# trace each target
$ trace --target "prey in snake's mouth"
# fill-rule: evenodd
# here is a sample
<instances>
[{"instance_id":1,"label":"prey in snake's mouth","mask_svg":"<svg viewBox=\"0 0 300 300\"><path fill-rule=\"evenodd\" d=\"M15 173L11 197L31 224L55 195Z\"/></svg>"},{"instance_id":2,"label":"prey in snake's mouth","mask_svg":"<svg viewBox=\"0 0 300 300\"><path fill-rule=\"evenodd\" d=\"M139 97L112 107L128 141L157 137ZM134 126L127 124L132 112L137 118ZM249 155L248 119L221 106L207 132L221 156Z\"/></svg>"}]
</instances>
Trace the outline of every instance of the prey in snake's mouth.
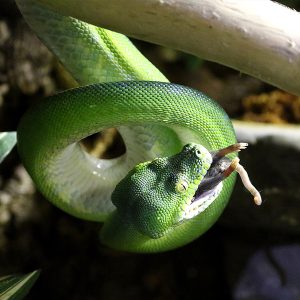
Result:
<instances>
[{"instance_id":1,"label":"prey in snake's mouth","mask_svg":"<svg viewBox=\"0 0 300 300\"><path fill-rule=\"evenodd\" d=\"M247 147L249 145L246 143L237 143L217 151L210 152L212 157L212 161L211 165L203 179L199 185L192 199L190 204L185 212L185 219L189 219L193 217L206 209L218 196L221 193L223 185L222 181L228 177L234 170L239 174L244 185L247 190L254 196L254 200L255 204L260 205L262 201L260 194L257 190L251 183L247 173L243 166L239 164L239 160L237 157L232 160L225 156L234 152L238 152Z\"/></svg>"}]
</instances>

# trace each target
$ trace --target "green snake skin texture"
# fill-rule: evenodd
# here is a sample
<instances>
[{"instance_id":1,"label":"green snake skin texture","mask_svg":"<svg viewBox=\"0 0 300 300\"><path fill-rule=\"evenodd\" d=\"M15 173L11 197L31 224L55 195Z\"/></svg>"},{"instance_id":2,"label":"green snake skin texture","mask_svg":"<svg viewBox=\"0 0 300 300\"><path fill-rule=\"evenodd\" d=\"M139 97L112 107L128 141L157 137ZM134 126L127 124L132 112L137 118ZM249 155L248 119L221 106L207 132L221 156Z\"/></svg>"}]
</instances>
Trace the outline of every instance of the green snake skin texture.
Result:
<instances>
[{"instance_id":1,"label":"green snake skin texture","mask_svg":"<svg viewBox=\"0 0 300 300\"><path fill-rule=\"evenodd\" d=\"M82 219L105 222L100 234L103 243L118 249L137 252L158 252L177 248L197 238L214 224L227 204L235 181L234 174L225 180L220 194L208 208L198 215L171 228L163 235L155 238L142 234L127 217L119 213L110 198L117 184L139 163L149 161L155 158L176 155L187 142L201 144L209 150L218 150L236 142L235 135L230 121L223 109L205 95L193 89L170 83L147 59L142 56L126 37L50 11L34 0L17 0L18 6L29 24L66 67L80 85L89 85L62 92L43 100L37 105L29 110L21 120L18 130L18 149L24 165L40 191L54 204L69 213ZM98 159L85 152L78 143L82 139L92 134L111 127L117 128L123 138L126 148L126 154L111 160Z\"/></svg>"}]
</instances>

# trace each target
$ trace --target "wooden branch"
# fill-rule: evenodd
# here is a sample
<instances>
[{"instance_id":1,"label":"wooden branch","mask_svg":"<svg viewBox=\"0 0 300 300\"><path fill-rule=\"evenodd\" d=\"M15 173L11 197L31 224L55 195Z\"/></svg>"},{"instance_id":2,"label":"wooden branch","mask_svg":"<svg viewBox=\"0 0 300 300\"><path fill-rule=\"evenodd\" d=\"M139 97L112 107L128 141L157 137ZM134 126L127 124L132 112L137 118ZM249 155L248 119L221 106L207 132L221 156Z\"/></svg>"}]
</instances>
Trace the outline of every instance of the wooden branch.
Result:
<instances>
[{"instance_id":1,"label":"wooden branch","mask_svg":"<svg viewBox=\"0 0 300 300\"><path fill-rule=\"evenodd\" d=\"M300 146L299 142L300 138L300 126L296 124L278 124L253 122L233 120L233 124L236 135L238 141L242 141L251 144L256 144L257 142L267 140L269 144L275 144L291 148L297 150L300 154Z\"/></svg>"},{"instance_id":2,"label":"wooden branch","mask_svg":"<svg viewBox=\"0 0 300 300\"><path fill-rule=\"evenodd\" d=\"M119 32L135 38L167 46L193 54L207 60L214 61L251 75L292 93L300 95L300 13L274 2L267 0L254 1L249 0L99 0L39 0L65 15L69 15L99 26Z\"/></svg>"}]
</instances>

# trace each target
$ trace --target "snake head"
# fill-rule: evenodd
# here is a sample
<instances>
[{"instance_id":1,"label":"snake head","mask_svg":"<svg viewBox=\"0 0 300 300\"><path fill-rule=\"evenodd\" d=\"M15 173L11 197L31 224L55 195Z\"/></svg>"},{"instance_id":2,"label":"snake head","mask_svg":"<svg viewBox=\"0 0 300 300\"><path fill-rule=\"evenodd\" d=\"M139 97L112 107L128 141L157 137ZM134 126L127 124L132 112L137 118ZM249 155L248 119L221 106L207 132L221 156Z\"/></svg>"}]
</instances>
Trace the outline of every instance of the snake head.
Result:
<instances>
[{"instance_id":1,"label":"snake head","mask_svg":"<svg viewBox=\"0 0 300 300\"><path fill-rule=\"evenodd\" d=\"M198 144L188 144L183 147L181 152L170 157L158 158L150 162L142 163L136 166L116 187L112 195L112 202L117 208L117 212L121 215L124 222L131 224L142 234L152 238L158 238L162 236L169 230L191 216L190 207L195 206L195 195L199 186L210 167L212 162L212 155L206 148ZM195 210L191 213L195 216Z\"/></svg>"}]
</instances>

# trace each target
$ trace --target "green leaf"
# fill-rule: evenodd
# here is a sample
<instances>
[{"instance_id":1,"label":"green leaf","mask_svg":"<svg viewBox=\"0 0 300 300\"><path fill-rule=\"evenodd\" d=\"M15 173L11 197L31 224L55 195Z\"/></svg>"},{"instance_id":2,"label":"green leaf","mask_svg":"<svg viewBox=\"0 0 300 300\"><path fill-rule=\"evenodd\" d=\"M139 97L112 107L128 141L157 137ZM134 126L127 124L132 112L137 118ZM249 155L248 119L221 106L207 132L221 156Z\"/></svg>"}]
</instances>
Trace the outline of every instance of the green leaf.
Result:
<instances>
[{"instance_id":1,"label":"green leaf","mask_svg":"<svg viewBox=\"0 0 300 300\"><path fill-rule=\"evenodd\" d=\"M0 278L0 299L3 300L18 300L22 299L26 296L30 289L37 279L41 271L37 270L35 271L25 275L11 275L3 277Z\"/></svg>"},{"instance_id":2,"label":"green leaf","mask_svg":"<svg viewBox=\"0 0 300 300\"><path fill-rule=\"evenodd\" d=\"M3 160L9 153L12 149L16 143L16 132L4 132L0 133L0 164Z\"/></svg>"}]
</instances>

